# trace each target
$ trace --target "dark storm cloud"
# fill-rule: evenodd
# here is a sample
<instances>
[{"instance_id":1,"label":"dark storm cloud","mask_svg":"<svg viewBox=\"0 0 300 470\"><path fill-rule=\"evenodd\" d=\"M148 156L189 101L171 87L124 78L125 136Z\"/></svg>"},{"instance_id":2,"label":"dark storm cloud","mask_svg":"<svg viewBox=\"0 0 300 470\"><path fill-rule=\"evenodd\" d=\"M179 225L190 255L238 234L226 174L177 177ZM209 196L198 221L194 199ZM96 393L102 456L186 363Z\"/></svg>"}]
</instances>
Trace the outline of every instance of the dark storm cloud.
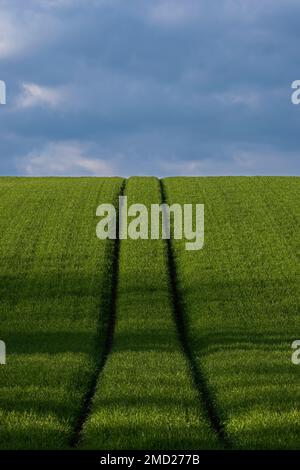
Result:
<instances>
[{"instance_id":1,"label":"dark storm cloud","mask_svg":"<svg viewBox=\"0 0 300 470\"><path fill-rule=\"evenodd\" d=\"M300 108L291 104L291 82L300 77L297 58L300 38L297 22L300 12L300 4L296 1L221 0L217 2L185 0L135 0L131 1L35 0L26 1L0 1L0 79L6 80L8 91L8 105L0 107L0 173L5 174L79 174L154 174L299 174L299 142Z\"/></svg>"}]
</instances>

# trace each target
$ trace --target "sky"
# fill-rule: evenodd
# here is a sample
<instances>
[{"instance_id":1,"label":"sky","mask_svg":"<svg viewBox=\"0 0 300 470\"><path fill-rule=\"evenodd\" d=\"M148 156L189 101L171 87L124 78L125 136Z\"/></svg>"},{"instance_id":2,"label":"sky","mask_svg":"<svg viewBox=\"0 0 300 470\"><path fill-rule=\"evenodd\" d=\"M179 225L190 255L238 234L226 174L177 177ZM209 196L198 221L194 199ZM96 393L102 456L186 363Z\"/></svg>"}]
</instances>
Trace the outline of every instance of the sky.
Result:
<instances>
[{"instance_id":1,"label":"sky","mask_svg":"<svg viewBox=\"0 0 300 470\"><path fill-rule=\"evenodd\" d=\"M291 83L300 78L300 27L300 0L25 0L0 0L0 80L5 81L7 89L6 105L0 105L0 174L31 176L66 175L71 176L155 175L160 177L178 175L300 175L300 107L291 103Z\"/></svg>"}]
</instances>

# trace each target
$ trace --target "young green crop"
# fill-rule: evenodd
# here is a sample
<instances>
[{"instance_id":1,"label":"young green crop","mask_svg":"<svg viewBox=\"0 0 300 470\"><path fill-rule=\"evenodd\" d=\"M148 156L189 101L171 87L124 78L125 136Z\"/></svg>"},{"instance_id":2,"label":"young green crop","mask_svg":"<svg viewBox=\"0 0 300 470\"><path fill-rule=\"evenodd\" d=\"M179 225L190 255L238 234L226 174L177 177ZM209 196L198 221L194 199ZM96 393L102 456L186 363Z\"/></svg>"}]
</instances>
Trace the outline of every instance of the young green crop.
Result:
<instances>
[{"instance_id":1,"label":"young green crop","mask_svg":"<svg viewBox=\"0 0 300 470\"><path fill-rule=\"evenodd\" d=\"M185 251L185 240L171 241L176 272L172 269L165 240L121 240L119 266L115 265L115 242L96 239L96 206L106 202L116 205L123 179L57 178L26 179L18 178L0 178L0 337L7 345L7 365L0 366L0 449L67 448L72 441L84 449L187 449L218 448L220 441L212 429L205 406L211 405L226 435L228 447L299 449L300 417L299 367L291 363L291 343L300 336L299 309L300 292L299 285L299 178L228 178L167 178L163 184L168 203L205 203L205 246L201 251ZM126 187L127 203L161 203L162 194L156 178L130 178ZM111 350L99 379L91 411L86 407L85 398L103 360L109 317L116 314L115 333ZM174 283L179 291L192 357L186 357L177 330L182 326L174 312ZM198 367L203 387L201 400L192 378L194 362ZM117 295L116 312L111 311L113 294Z\"/></svg>"},{"instance_id":2,"label":"young green crop","mask_svg":"<svg viewBox=\"0 0 300 470\"><path fill-rule=\"evenodd\" d=\"M180 291L184 301L186 319L189 326L189 339L196 359L203 372L231 446L237 448L256 449L299 449L300 419L300 383L299 368L291 363L291 344L300 335L299 308L300 295L299 282L299 221L300 178L171 178L164 181L168 203L205 203L205 245L202 251L186 252L182 241L172 241L175 257Z\"/></svg>"},{"instance_id":3,"label":"young green crop","mask_svg":"<svg viewBox=\"0 0 300 470\"><path fill-rule=\"evenodd\" d=\"M0 278L0 339L6 342L7 350L7 365L0 367L0 449L38 449L67 447L72 436L83 405L84 396L94 373L106 330L105 305L110 294L112 251L113 243L104 241L100 244L95 233L97 219L95 215L98 204L105 202L116 203L122 182L122 179L16 178L0 178Z\"/></svg>"},{"instance_id":4,"label":"young green crop","mask_svg":"<svg viewBox=\"0 0 300 470\"><path fill-rule=\"evenodd\" d=\"M99 379L98 387L94 400L91 414L84 428L81 447L95 449L187 449L214 448L218 446L217 438L211 429L193 383L189 367L180 345L173 316L173 308L168 275L167 254L167 246L164 240L129 240L121 240L120 249L119 276L117 292L117 302L116 321L113 347L103 372ZM128 204L141 203L149 207L151 203L161 203L161 194L158 180L154 178L130 178L126 186L125 194L128 198Z\"/></svg>"}]
</instances>

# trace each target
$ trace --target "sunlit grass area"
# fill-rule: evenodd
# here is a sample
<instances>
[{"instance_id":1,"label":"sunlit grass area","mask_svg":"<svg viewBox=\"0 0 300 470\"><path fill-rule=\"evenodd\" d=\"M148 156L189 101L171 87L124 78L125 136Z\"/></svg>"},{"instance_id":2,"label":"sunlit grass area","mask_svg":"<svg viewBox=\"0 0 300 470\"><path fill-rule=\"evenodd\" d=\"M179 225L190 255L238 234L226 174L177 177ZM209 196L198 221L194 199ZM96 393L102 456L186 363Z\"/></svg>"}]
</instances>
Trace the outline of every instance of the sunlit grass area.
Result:
<instances>
[{"instance_id":1,"label":"sunlit grass area","mask_svg":"<svg viewBox=\"0 0 300 470\"><path fill-rule=\"evenodd\" d=\"M7 346L7 366L0 366L0 448L18 448L23 449L60 448L68 446L78 417L81 412L83 400L100 353L105 333L105 308L106 296L110 289L111 246L109 242L99 243L95 235L96 216L95 209L102 202L116 202L122 181L121 179L0 179L0 299L0 336Z\"/></svg>"},{"instance_id":2,"label":"sunlit grass area","mask_svg":"<svg viewBox=\"0 0 300 470\"><path fill-rule=\"evenodd\" d=\"M108 449L112 448L123 449L183 449L214 448L218 446L217 438L212 431L201 402L194 386L190 370L179 341L176 322L174 316L168 276L167 246L164 240L132 240L128 239L121 242L115 333L113 347L106 366L100 379L90 418L85 427L82 445L89 448ZM127 183L125 191L129 205L142 202L149 210L151 204L161 202L160 186L157 178L130 178Z\"/></svg>"},{"instance_id":3,"label":"sunlit grass area","mask_svg":"<svg viewBox=\"0 0 300 470\"><path fill-rule=\"evenodd\" d=\"M215 405L231 446L235 448L259 449L280 448L299 448L300 416L300 379L299 370L291 361L291 343L300 335L299 306L300 295L299 280L299 217L300 184L298 178L227 178L170 178L165 181L168 202L193 203L205 203L205 245L204 250L192 253L185 251L182 241L173 241L180 290L184 303L185 316L189 327L189 340L215 401Z\"/></svg>"},{"instance_id":4,"label":"sunlit grass area","mask_svg":"<svg viewBox=\"0 0 300 470\"><path fill-rule=\"evenodd\" d=\"M225 447L235 449L299 449L300 417L300 369L291 362L291 343L300 337L299 306L299 210L300 191L299 178L258 177L188 178L133 178L0 178L0 339L7 345L7 365L0 365L0 449L80 448L85 449L216 449ZM118 207L118 196L124 192L129 204L140 203L148 208L154 203L205 204L205 244L201 251L186 251L185 240L99 240L96 235L98 205L108 202Z\"/></svg>"}]
</instances>

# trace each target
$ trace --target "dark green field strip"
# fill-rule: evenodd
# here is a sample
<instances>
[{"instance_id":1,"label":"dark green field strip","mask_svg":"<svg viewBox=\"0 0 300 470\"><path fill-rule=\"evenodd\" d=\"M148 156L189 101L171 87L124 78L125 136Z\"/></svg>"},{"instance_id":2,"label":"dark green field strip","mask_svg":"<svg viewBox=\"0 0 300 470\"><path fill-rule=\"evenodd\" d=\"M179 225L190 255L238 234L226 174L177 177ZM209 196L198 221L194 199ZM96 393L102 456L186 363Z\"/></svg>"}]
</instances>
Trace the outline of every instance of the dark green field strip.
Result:
<instances>
[{"instance_id":1,"label":"dark green field strip","mask_svg":"<svg viewBox=\"0 0 300 470\"><path fill-rule=\"evenodd\" d=\"M0 263L1 267L0 292L0 339L5 341L7 346L7 365L0 367L0 449L61 448L67 447L83 409L84 399L96 370L106 333L107 307L111 285L112 242L100 242L95 235L97 205L104 202L116 202L122 183L122 179L70 179L66 178L36 179L0 178L0 190L4 193L0 200Z\"/></svg>"},{"instance_id":2,"label":"dark green field strip","mask_svg":"<svg viewBox=\"0 0 300 470\"><path fill-rule=\"evenodd\" d=\"M180 292L183 299L190 343L223 423L227 437L234 448L265 448L299 449L300 421L300 377L298 368L291 363L291 343L300 336L299 306L300 302L299 274L300 178L169 178L164 181L168 203L205 203L205 245L203 250L194 252L185 251L184 241L172 241Z\"/></svg>"},{"instance_id":3,"label":"dark green field strip","mask_svg":"<svg viewBox=\"0 0 300 470\"><path fill-rule=\"evenodd\" d=\"M193 386L192 375L180 345L174 318L168 273L167 244L162 240L122 240L120 246L119 276L117 294L117 315L113 346L100 380L93 404L92 412L84 428L81 446L85 448L102 449L187 449L214 448L218 446L217 437L212 430L201 405L197 391ZM159 182L154 178L132 178L127 182L125 194L128 198L128 204L142 203L149 207L151 203L162 203Z\"/></svg>"}]
</instances>

